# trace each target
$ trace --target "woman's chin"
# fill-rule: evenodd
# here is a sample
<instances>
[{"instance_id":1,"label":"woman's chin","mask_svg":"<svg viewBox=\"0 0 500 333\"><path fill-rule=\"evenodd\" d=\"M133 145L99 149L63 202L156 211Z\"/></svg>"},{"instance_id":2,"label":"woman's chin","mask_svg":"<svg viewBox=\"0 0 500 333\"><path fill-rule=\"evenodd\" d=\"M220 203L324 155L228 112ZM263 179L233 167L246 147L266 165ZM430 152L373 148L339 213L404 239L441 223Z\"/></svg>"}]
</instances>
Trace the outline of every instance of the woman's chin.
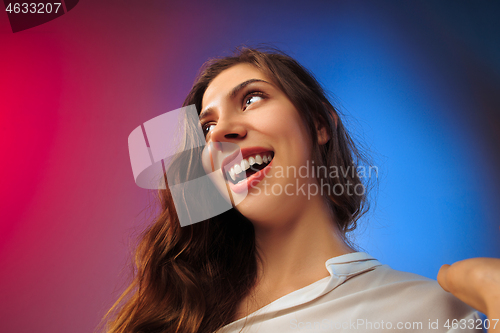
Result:
<instances>
[{"instance_id":1,"label":"woman's chin","mask_svg":"<svg viewBox=\"0 0 500 333\"><path fill-rule=\"evenodd\" d=\"M269 216L272 215L273 207L275 211L276 210L273 206L273 202L272 198L265 197L262 194L257 196L250 193L237 204L235 208L243 215L247 218L252 221L259 221L268 219Z\"/></svg>"},{"instance_id":2,"label":"woman's chin","mask_svg":"<svg viewBox=\"0 0 500 333\"><path fill-rule=\"evenodd\" d=\"M287 215L287 212L283 210L283 208L287 209L287 200L281 196L271 194L267 195L263 193L255 193L255 191L250 190L248 194L235 208L244 216L251 221L254 225L269 226L270 224L275 225L282 217Z\"/></svg>"}]
</instances>

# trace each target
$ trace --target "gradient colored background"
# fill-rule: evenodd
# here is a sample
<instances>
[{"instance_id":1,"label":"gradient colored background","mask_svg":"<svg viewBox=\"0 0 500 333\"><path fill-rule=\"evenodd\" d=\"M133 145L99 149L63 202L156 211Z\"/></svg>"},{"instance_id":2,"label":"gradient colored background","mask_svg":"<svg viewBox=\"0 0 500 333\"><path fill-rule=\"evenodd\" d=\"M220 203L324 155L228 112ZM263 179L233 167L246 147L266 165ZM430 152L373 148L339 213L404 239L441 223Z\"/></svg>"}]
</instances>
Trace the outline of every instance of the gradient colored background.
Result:
<instances>
[{"instance_id":1,"label":"gradient colored background","mask_svg":"<svg viewBox=\"0 0 500 333\"><path fill-rule=\"evenodd\" d=\"M132 130L149 119L180 106L201 64L210 57L221 55L240 44L274 43L312 70L348 113L348 127L369 146L381 174L376 207L363 221L355 240L363 249L391 267L435 278L440 265L475 256L500 257L500 133L500 10L498 2L442 1L315 1L302 4L297 1L256 1L240 3L232 1L188 2L181 5L163 1L81 1L70 13L43 25L13 35L3 8L0 16L0 332L24 333L91 332L124 288L133 240L148 223L154 210L148 208L150 194L134 185L126 140Z\"/></svg>"}]
</instances>

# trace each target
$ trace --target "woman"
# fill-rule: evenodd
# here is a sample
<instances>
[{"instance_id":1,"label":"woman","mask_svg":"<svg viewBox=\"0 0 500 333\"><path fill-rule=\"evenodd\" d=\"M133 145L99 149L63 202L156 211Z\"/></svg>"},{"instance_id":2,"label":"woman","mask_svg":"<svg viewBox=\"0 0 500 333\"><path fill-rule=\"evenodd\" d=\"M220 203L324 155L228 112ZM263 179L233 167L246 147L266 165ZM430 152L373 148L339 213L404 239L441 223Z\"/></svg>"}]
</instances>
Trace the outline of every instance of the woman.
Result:
<instances>
[{"instance_id":1,"label":"woman","mask_svg":"<svg viewBox=\"0 0 500 333\"><path fill-rule=\"evenodd\" d=\"M167 189L160 191L162 211L155 224L147 230L137 250L136 260L137 270L134 280L112 309L118 311L107 332L238 332L242 329L252 332L284 332L305 329L319 331L340 329L360 331L387 329L449 331L444 326L445 320L478 318L473 310L442 290L434 281L412 274L395 271L366 254L355 251L347 238L347 233L355 229L357 220L366 210L366 182L357 174L365 160L355 147L338 114L313 76L293 59L278 52L265 52L244 48L233 56L214 60L206 64L185 101L184 106L195 104L207 146L176 160L169 169L170 179L188 179L190 173L211 172L227 186L231 202L237 203L235 208L205 221L180 228L171 192ZM226 156L221 164L214 166L212 157L217 151L217 144L230 144L240 148L240 159L233 160ZM224 197L225 186L219 186L220 194L212 194ZM196 138L186 137L186 147Z\"/></svg>"}]
</instances>

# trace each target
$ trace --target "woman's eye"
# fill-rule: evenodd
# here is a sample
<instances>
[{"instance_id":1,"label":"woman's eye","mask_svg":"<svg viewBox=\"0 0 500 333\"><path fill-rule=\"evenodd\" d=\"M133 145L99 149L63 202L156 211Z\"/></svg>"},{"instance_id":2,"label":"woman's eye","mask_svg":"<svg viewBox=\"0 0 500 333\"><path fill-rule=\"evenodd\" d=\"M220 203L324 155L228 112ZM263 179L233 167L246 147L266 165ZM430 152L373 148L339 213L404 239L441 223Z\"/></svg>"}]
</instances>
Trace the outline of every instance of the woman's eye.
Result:
<instances>
[{"instance_id":1,"label":"woman's eye","mask_svg":"<svg viewBox=\"0 0 500 333\"><path fill-rule=\"evenodd\" d=\"M205 136L211 131L213 130L213 127L217 126L214 124L207 124L202 126L203 132Z\"/></svg>"},{"instance_id":2,"label":"woman's eye","mask_svg":"<svg viewBox=\"0 0 500 333\"><path fill-rule=\"evenodd\" d=\"M255 93L252 95L248 95L245 99L244 106L245 108L251 104L258 101L263 99L263 96L260 94L255 94Z\"/></svg>"}]
</instances>

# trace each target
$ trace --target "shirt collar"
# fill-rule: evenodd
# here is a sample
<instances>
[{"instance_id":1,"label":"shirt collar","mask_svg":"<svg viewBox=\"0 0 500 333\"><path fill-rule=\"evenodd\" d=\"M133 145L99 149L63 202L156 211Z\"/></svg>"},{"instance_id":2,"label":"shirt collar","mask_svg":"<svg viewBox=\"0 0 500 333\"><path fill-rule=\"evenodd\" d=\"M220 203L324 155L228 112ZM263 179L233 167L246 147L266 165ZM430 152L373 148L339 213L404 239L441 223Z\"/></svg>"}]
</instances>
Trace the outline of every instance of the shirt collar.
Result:
<instances>
[{"instance_id":1,"label":"shirt collar","mask_svg":"<svg viewBox=\"0 0 500 333\"><path fill-rule=\"evenodd\" d=\"M295 291L282 297L250 315L250 317L259 316L259 314L267 314L303 304L314 300L330 292L341 285L349 279L355 276L374 269L378 266L381 266L381 263L371 256L363 252L354 252L329 259L325 263L326 268L331 276L318 281L301 289Z\"/></svg>"},{"instance_id":2,"label":"shirt collar","mask_svg":"<svg viewBox=\"0 0 500 333\"><path fill-rule=\"evenodd\" d=\"M325 265L331 276L332 277L340 278L344 277L348 278L359 274L372 269L376 267L382 265L376 259L366 253L362 252L354 252L332 258L326 261Z\"/></svg>"}]
</instances>

